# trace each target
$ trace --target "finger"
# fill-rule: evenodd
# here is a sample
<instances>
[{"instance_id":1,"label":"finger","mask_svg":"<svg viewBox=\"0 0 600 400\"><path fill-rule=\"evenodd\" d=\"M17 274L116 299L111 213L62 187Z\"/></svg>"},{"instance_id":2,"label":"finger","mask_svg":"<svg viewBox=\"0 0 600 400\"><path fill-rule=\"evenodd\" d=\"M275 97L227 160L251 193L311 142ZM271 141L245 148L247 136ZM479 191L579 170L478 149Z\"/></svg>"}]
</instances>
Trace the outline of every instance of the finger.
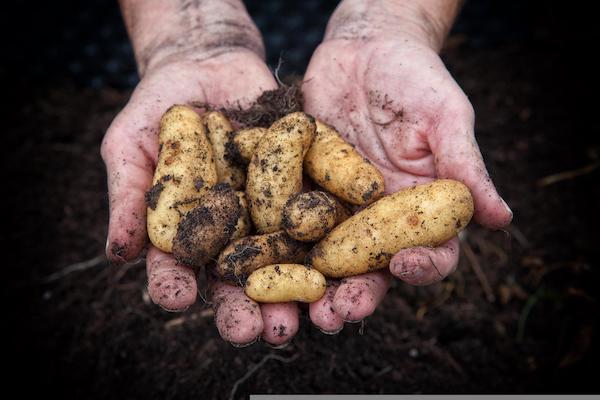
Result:
<instances>
[{"instance_id":1,"label":"finger","mask_svg":"<svg viewBox=\"0 0 600 400\"><path fill-rule=\"evenodd\" d=\"M459 242L457 236L441 246L433 248L423 247L416 247L401 250L392 257L390 264L390 270L392 274L407 283L412 285L423 286L438 282L443 279L455 270L458 263L459 255Z\"/></svg>"},{"instance_id":2,"label":"finger","mask_svg":"<svg viewBox=\"0 0 600 400\"><path fill-rule=\"evenodd\" d=\"M436 171L438 177L459 180L469 187L473 196L475 205L475 220L484 226L494 229L499 229L509 224L512 219L512 211L498 193L492 181L489 176L473 133L474 117L471 107L469 113L461 109L456 112L449 112L446 121L440 124L438 134L433 136L430 144L435 157Z\"/></svg>"},{"instance_id":3,"label":"finger","mask_svg":"<svg viewBox=\"0 0 600 400\"><path fill-rule=\"evenodd\" d=\"M286 345L297 334L299 327L299 312L298 305L294 302L283 303L263 304L260 307L264 325L264 329L262 333L262 338L268 343L277 347Z\"/></svg>"},{"instance_id":4,"label":"finger","mask_svg":"<svg viewBox=\"0 0 600 400\"><path fill-rule=\"evenodd\" d=\"M327 288L323 297L317 301L309 305L309 315L311 320L323 333L330 334L335 334L342 330L344 325L343 319L335 311L333 307L333 302L335 294L339 286L339 281L329 281L327 284Z\"/></svg>"},{"instance_id":5,"label":"finger","mask_svg":"<svg viewBox=\"0 0 600 400\"><path fill-rule=\"evenodd\" d=\"M210 292L210 301L212 302L215 315L215 322L220 335L225 340L238 347L246 346L255 342L264 329L264 326L259 305L245 295L243 288L230 285L216 279L214 277L209 278Z\"/></svg>"},{"instance_id":6,"label":"finger","mask_svg":"<svg viewBox=\"0 0 600 400\"><path fill-rule=\"evenodd\" d=\"M155 161L145 147L139 135L125 132L133 128L123 123L121 118L117 118L110 128L103 142L101 151L107 170L109 202L109 224L106 251L109 260L120 263L135 260L147 242L145 193L151 184Z\"/></svg>"},{"instance_id":7,"label":"finger","mask_svg":"<svg viewBox=\"0 0 600 400\"><path fill-rule=\"evenodd\" d=\"M195 303L197 294L197 284L195 271L190 267L180 264L169 254L163 252L152 246L151 246L147 254L148 293L153 302L168 311L182 311L186 309L191 305Z\"/></svg>"},{"instance_id":8,"label":"finger","mask_svg":"<svg viewBox=\"0 0 600 400\"><path fill-rule=\"evenodd\" d=\"M337 290L333 300L333 307L335 311L344 321L353 322L359 321L372 314L385 295L389 287L390 281L390 275L388 271L377 271L344 279Z\"/></svg>"}]
</instances>

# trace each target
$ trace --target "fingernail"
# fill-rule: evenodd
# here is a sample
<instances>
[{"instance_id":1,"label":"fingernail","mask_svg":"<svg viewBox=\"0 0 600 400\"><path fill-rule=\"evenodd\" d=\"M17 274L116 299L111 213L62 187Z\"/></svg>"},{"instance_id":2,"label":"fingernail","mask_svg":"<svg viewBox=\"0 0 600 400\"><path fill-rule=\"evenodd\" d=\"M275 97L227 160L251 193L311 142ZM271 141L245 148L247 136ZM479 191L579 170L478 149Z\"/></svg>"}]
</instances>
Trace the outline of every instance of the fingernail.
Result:
<instances>
[{"instance_id":1,"label":"fingernail","mask_svg":"<svg viewBox=\"0 0 600 400\"><path fill-rule=\"evenodd\" d=\"M238 348L242 348L247 347L255 343L258 339L258 337L253 340L247 343L239 343L229 342L233 347Z\"/></svg>"},{"instance_id":2,"label":"fingernail","mask_svg":"<svg viewBox=\"0 0 600 400\"><path fill-rule=\"evenodd\" d=\"M335 335L342 331L343 330L343 326L338 329L333 331L329 331L321 329L322 328L317 327L323 334L330 335Z\"/></svg>"},{"instance_id":3,"label":"fingernail","mask_svg":"<svg viewBox=\"0 0 600 400\"><path fill-rule=\"evenodd\" d=\"M184 307L186 308L176 309L170 309L160 304L158 304L160 308L164 310L165 311L172 313L181 313L185 311L190 307L188 306Z\"/></svg>"},{"instance_id":4,"label":"fingernail","mask_svg":"<svg viewBox=\"0 0 600 400\"><path fill-rule=\"evenodd\" d=\"M513 212L506 202L505 203L504 199L500 199L502 200L502 203L506 210L510 215L510 217L508 221L509 223L512 220L513 216Z\"/></svg>"},{"instance_id":5,"label":"fingernail","mask_svg":"<svg viewBox=\"0 0 600 400\"><path fill-rule=\"evenodd\" d=\"M266 341L265 342L266 345L271 348L276 349L282 349L288 346L291 342L291 340L286 342L285 342L281 344L277 345L272 344Z\"/></svg>"}]
</instances>

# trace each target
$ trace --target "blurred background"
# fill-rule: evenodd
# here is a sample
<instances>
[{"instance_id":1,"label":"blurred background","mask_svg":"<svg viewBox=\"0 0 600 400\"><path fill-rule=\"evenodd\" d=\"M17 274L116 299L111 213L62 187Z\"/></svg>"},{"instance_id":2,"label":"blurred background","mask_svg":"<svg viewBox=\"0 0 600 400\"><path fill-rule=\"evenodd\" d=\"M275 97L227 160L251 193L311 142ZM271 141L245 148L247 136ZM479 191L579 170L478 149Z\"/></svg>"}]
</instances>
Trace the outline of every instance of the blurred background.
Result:
<instances>
[{"instance_id":1,"label":"blurred background","mask_svg":"<svg viewBox=\"0 0 600 400\"><path fill-rule=\"evenodd\" d=\"M3 182L9 222L0 234L6 257L3 297L7 310L3 328L7 334L9 381L19 384L20 394L39 389L76 398L246 398L248 393L549 393L564 392L597 393L598 319L598 221L600 157L598 107L598 27L591 11L579 4L554 1L467 1L441 53L445 63L475 106L477 137L491 175L516 215L507 232L488 232L473 224L466 233L458 271L440 284L418 289L396 282L378 311L363 324L348 324L338 336L323 336L304 315L298 337L286 348L277 352L261 343L239 350L220 340L208 306L200 302L183 314L167 314L148 301L143 263L119 267L109 265L103 256L108 216L104 168L98 152L102 135L138 82L133 56L116 0L44 2L9 2L1 17L3 59L0 72L4 97L3 112L7 117L1 163L9 178ZM297 2L246 0L247 8L264 36L269 66L274 69L282 58L281 75L302 74L337 2L309 0ZM289 362L269 358L270 353L278 355Z\"/></svg>"}]
</instances>

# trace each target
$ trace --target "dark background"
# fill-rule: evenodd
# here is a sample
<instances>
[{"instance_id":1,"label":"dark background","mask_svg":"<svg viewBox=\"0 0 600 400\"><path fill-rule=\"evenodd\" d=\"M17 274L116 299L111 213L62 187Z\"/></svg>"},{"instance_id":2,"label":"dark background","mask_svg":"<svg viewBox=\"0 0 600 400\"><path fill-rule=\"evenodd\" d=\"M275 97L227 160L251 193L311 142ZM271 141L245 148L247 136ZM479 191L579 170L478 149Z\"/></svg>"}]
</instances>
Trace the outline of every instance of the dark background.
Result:
<instances>
[{"instance_id":1,"label":"dark background","mask_svg":"<svg viewBox=\"0 0 600 400\"><path fill-rule=\"evenodd\" d=\"M597 30L592 11L575 2L477 0L466 3L441 55L475 106L477 138L493 178L516 214L508 233L486 231L472 225L462 246L472 249L475 260L462 254L459 270L442 283L417 290L396 281L379 310L362 326L348 324L338 337L324 336L303 317L301 330L291 346L277 352L260 343L238 350L219 340L209 307L200 302L183 314L166 314L147 300L143 264L121 267L108 265L101 257L105 241L107 214L105 175L99 153L101 137L139 79L116 1L9 2L1 17L3 113L6 122L2 157L4 200L8 216L1 236L6 262L2 298L7 312L4 322L7 378L22 394L41 390L78 398L155 398L228 397L239 379L262 359L265 363L235 389L236 398L252 393L433 393L598 392L597 368L598 344L598 206L600 198L598 179L599 144ZM265 37L269 65L275 69L280 56L284 61L281 74L302 74L336 1L283 1L247 1L246 5ZM481 266L495 299L487 298L481 279L474 274L474 262ZM54 274L85 260L95 260L89 268L58 276ZM263 358L270 353L295 360L287 363ZM545 184L543 178L564 172L557 183Z\"/></svg>"}]
</instances>

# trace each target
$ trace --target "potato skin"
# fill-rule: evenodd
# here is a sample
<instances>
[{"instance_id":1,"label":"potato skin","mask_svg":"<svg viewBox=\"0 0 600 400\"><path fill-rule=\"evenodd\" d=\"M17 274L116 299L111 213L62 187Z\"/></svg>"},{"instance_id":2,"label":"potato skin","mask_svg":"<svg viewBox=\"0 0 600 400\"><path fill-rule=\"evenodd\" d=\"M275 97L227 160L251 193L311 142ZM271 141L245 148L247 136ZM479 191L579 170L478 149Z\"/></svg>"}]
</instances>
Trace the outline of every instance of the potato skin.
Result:
<instances>
[{"instance_id":1,"label":"potato skin","mask_svg":"<svg viewBox=\"0 0 600 400\"><path fill-rule=\"evenodd\" d=\"M210 187L217 183L217 174L211 146L206 136L204 127L198 114L188 106L176 105L165 112L160 122L159 145L159 157L153 180L153 185L146 194L147 212L147 229L150 240L156 247L165 252L171 253L173 241L181 215L195 205L194 200L198 198Z\"/></svg>"},{"instance_id":2,"label":"potato skin","mask_svg":"<svg viewBox=\"0 0 600 400\"><path fill-rule=\"evenodd\" d=\"M324 295L326 288L326 281L324 276L316 270L300 264L277 264L264 267L255 271L249 276L245 286L245 291L246 295L257 302L266 303L274 303L296 301L310 303L317 301Z\"/></svg>"},{"instance_id":3,"label":"potato skin","mask_svg":"<svg viewBox=\"0 0 600 400\"><path fill-rule=\"evenodd\" d=\"M333 196L322 191L312 191L294 195L290 198L284 207L282 217L282 226L288 235L296 240L306 242L314 242L321 239L337 225L349 217L349 213Z\"/></svg>"},{"instance_id":4,"label":"potato skin","mask_svg":"<svg viewBox=\"0 0 600 400\"><path fill-rule=\"evenodd\" d=\"M267 131L267 128L257 127L249 128L242 129L230 135L230 139L227 145L226 157L230 162L242 165L246 165L250 162L258 144Z\"/></svg>"},{"instance_id":5,"label":"potato skin","mask_svg":"<svg viewBox=\"0 0 600 400\"><path fill-rule=\"evenodd\" d=\"M237 221L235 227L234 231L231 236L230 240L234 240L248 236L251 230L252 225L249 213L249 209L248 204L245 193L241 191L236 191L235 193L238 198L239 203L240 207L240 213Z\"/></svg>"},{"instance_id":6,"label":"potato skin","mask_svg":"<svg viewBox=\"0 0 600 400\"><path fill-rule=\"evenodd\" d=\"M197 206L188 212L181 218L173 244L173 254L177 261L188 266L202 267L218 254L228 241L235 230L241 211L239 198L229 185L221 183L208 190L199 201Z\"/></svg>"},{"instance_id":7,"label":"potato skin","mask_svg":"<svg viewBox=\"0 0 600 400\"><path fill-rule=\"evenodd\" d=\"M473 201L470 191L464 184L453 180L441 179L431 183L407 188L379 200L340 224L327 236L313 248L307 257L307 264L318 270L328 277L346 277L360 274L388 266L392 256L401 249L419 246L437 246L449 240L467 225L473 214Z\"/></svg>"},{"instance_id":8,"label":"potato skin","mask_svg":"<svg viewBox=\"0 0 600 400\"><path fill-rule=\"evenodd\" d=\"M203 115L202 119L207 131L207 136L212 146L216 169L219 183L227 183L235 190L239 190L244 186L246 177L244 170L241 166L229 161L228 157L226 157L227 147L230 137L233 133L233 129L228 119L221 113L214 110Z\"/></svg>"},{"instance_id":9,"label":"potato skin","mask_svg":"<svg viewBox=\"0 0 600 400\"><path fill-rule=\"evenodd\" d=\"M289 197L301 191L302 185L302 168L304 156L309 147L315 133L315 123L313 118L301 112L289 114L275 122L264 135L257 148L248 167L246 191L250 207L250 213L254 224L259 233L270 233L281 229L282 210Z\"/></svg>"},{"instance_id":10,"label":"potato skin","mask_svg":"<svg viewBox=\"0 0 600 400\"><path fill-rule=\"evenodd\" d=\"M328 191L346 202L357 205L369 204L384 195L385 187L383 176L375 166L365 158L361 156L355 148L341 137L334 128L317 120L315 138L304 159L304 167L307 174L317 183Z\"/></svg>"},{"instance_id":11,"label":"potato skin","mask_svg":"<svg viewBox=\"0 0 600 400\"><path fill-rule=\"evenodd\" d=\"M280 231L272 233L245 237L232 242L221 252L217 261L216 272L224 279L232 283L239 283L245 281L252 272L257 269L271 264L284 263L301 263L305 258L309 249L307 245L291 238L283 231Z\"/></svg>"}]
</instances>

